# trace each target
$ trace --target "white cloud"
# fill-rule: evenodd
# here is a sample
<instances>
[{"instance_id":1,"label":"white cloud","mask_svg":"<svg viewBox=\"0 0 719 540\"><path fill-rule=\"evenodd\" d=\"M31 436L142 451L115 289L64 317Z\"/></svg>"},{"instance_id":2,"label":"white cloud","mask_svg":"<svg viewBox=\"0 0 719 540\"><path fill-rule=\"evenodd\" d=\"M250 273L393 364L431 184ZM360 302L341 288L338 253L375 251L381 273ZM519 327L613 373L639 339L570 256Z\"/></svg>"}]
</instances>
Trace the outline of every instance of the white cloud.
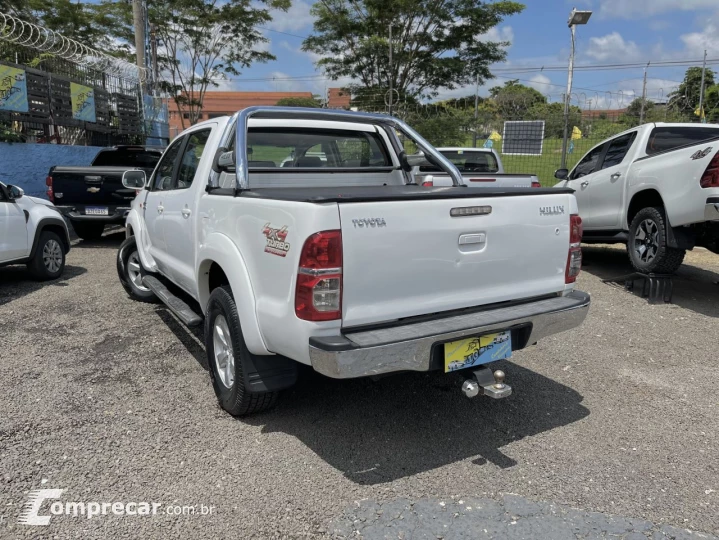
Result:
<instances>
[{"instance_id":1,"label":"white cloud","mask_svg":"<svg viewBox=\"0 0 719 540\"><path fill-rule=\"evenodd\" d=\"M589 41L589 47L585 54L598 61L617 60L621 60L625 62L637 61L642 57L641 52L635 42L631 41L626 41L617 31L602 37L592 37Z\"/></svg>"},{"instance_id":2,"label":"white cloud","mask_svg":"<svg viewBox=\"0 0 719 540\"><path fill-rule=\"evenodd\" d=\"M696 11L702 9L709 9L717 7L717 0L602 0L598 12L599 17L607 19L612 18L639 19L651 17L663 13L674 11Z\"/></svg>"},{"instance_id":3,"label":"white cloud","mask_svg":"<svg viewBox=\"0 0 719 540\"><path fill-rule=\"evenodd\" d=\"M477 40L480 41L506 42L510 42L510 46L514 39L514 34L513 30L511 26L504 26L502 27L492 27L487 33L477 36Z\"/></svg>"},{"instance_id":4,"label":"white cloud","mask_svg":"<svg viewBox=\"0 0 719 540\"><path fill-rule=\"evenodd\" d=\"M553 86L551 84L551 80L546 76L542 74L537 74L530 78L529 82L525 84L531 87L543 94L551 94Z\"/></svg>"},{"instance_id":5,"label":"white cloud","mask_svg":"<svg viewBox=\"0 0 719 540\"><path fill-rule=\"evenodd\" d=\"M293 0L290 7L286 12L279 10L272 10L271 14L273 18L271 22L266 25L271 29L282 32L295 32L303 29L312 24L314 19L310 12L311 5L301 0Z\"/></svg>"},{"instance_id":6,"label":"white cloud","mask_svg":"<svg viewBox=\"0 0 719 540\"><path fill-rule=\"evenodd\" d=\"M681 39L685 46L686 52L692 58L702 58L705 49L707 50L708 56L716 58L719 53L719 12L711 18L705 20L703 31L689 33L682 35Z\"/></svg>"}]
</instances>

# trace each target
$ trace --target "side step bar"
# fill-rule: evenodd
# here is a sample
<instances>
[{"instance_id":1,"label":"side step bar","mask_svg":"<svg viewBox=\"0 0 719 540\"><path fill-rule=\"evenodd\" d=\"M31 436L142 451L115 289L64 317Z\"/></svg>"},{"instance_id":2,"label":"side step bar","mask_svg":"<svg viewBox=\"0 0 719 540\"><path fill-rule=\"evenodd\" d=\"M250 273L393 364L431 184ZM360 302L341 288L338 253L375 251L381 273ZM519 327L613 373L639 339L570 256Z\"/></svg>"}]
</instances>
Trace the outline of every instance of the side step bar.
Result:
<instances>
[{"instance_id":1,"label":"side step bar","mask_svg":"<svg viewBox=\"0 0 719 540\"><path fill-rule=\"evenodd\" d=\"M143 284L148 288L188 327L195 327L203 323L203 318L192 310L186 303L176 296L162 283L155 277L147 275L142 278Z\"/></svg>"}]
</instances>

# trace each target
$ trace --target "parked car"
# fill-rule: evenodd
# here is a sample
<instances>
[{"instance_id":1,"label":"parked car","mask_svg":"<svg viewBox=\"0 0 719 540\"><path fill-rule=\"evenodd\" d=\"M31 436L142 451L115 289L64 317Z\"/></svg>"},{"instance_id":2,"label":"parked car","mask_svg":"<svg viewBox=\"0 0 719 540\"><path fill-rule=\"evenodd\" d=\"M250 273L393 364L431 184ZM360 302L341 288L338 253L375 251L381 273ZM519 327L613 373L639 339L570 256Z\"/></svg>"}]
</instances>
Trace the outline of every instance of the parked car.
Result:
<instances>
[{"instance_id":1,"label":"parked car","mask_svg":"<svg viewBox=\"0 0 719 540\"><path fill-rule=\"evenodd\" d=\"M45 200L24 195L23 190L16 186L0 183L0 266L26 264L29 271L37 280L49 280L59 278L64 271L66 254L70 251L70 243L67 226L61 215L51 203Z\"/></svg>"},{"instance_id":2,"label":"parked car","mask_svg":"<svg viewBox=\"0 0 719 540\"><path fill-rule=\"evenodd\" d=\"M672 273L681 265L686 251L700 245L719 254L719 126L706 124L651 123L628 130L602 142L590 150L570 172L563 168L554 174L561 182L554 187L574 189L584 226L583 243L623 243L627 245L630 262L639 272Z\"/></svg>"},{"instance_id":3,"label":"parked car","mask_svg":"<svg viewBox=\"0 0 719 540\"><path fill-rule=\"evenodd\" d=\"M123 177L126 189L141 189L127 218L127 237L117 253L119 279L131 297L144 302L158 298L188 326L204 324L205 345L214 388L222 408L234 415L250 414L271 407L279 391L295 383L298 362L333 378L352 378L397 372L463 369L465 394L504 397L511 391L500 371L493 372L486 366L547 336L578 326L586 316L590 296L574 289L581 264L581 221L570 189L469 190L461 186L461 174L450 162L403 122L387 116L317 109L250 107L233 116L206 121L182 132L168 148L148 182L143 171L127 171ZM451 177L455 187L423 187L416 184L395 129L409 137ZM251 161L281 160L284 149L293 148L297 158L319 144L327 155L328 167L280 167L253 167ZM365 156L348 168L353 156Z\"/></svg>"},{"instance_id":4,"label":"parked car","mask_svg":"<svg viewBox=\"0 0 719 540\"><path fill-rule=\"evenodd\" d=\"M541 187L538 176L531 174L511 174L505 173L501 158L495 150L487 148L446 147L436 149L455 165L462 175L464 184L470 187ZM436 165L425 163L414 168L417 182L424 186L448 186L452 184L450 176Z\"/></svg>"},{"instance_id":5,"label":"parked car","mask_svg":"<svg viewBox=\"0 0 719 540\"><path fill-rule=\"evenodd\" d=\"M126 170L140 169L150 174L159 160L163 150L159 147L145 146L116 146L100 150L89 167L79 167L57 166L51 168L47 176L48 197L70 221L78 237L87 240L97 239L102 235L106 225L114 223L123 224L136 191L127 189L122 186L122 175Z\"/></svg>"}]
</instances>

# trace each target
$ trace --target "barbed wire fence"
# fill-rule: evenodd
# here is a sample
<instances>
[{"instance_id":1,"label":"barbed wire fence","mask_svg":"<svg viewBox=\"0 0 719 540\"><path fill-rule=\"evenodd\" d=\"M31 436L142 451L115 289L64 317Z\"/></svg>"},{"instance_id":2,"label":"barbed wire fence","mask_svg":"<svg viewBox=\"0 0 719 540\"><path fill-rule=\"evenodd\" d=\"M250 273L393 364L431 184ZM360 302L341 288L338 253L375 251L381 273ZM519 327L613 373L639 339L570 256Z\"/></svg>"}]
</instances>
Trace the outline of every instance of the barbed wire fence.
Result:
<instances>
[{"instance_id":1,"label":"barbed wire fence","mask_svg":"<svg viewBox=\"0 0 719 540\"><path fill-rule=\"evenodd\" d=\"M500 95L493 99L479 98L475 114L475 97L471 96L429 104L400 99L393 103L392 114L406 121L436 146L490 147L499 152L507 173L537 174L543 186L555 185L554 173L561 165L564 118L564 94L543 94L543 100L534 96ZM574 92L570 95L569 134L567 165L571 169L586 152L600 142L621 132L646 122L701 122L700 117L694 112L697 105L686 95L681 95L677 86L656 88L647 94L643 113L636 100L643 95L635 91ZM389 113L386 93L361 95L359 100L353 99L352 106L368 112ZM705 112L707 119L719 119L719 103L706 105ZM512 128L512 145L506 145L505 131ZM410 144L406 150L415 151Z\"/></svg>"},{"instance_id":2,"label":"barbed wire fence","mask_svg":"<svg viewBox=\"0 0 719 540\"><path fill-rule=\"evenodd\" d=\"M144 143L148 129L143 116L143 98L140 84L147 76L146 71L130 63L61 35L54 31L0 12L0 141L90 145L100 146Z\"/></svg>"}]
</instances>

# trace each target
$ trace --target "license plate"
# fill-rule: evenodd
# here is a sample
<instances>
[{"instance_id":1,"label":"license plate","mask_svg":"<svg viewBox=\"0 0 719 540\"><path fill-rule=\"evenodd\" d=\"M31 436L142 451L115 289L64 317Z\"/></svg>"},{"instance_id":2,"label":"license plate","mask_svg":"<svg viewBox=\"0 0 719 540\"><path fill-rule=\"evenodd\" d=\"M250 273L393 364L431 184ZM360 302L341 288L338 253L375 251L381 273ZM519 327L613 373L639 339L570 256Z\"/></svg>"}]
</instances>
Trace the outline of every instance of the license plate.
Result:
<instances>
[{"instance_id":1,"label":"license plate","mask_svg":"<svg viewBox=\"0 0 719 540\"><path fill-rule=\"evenodd\" d=\"M445 372L449 372L512 357L511 331L504 331L497 333L465 339L444 344Z\"/></svg>"},{"instance_id":2,"label":"license plate","mask_svg":"<svg viewBox=\"0 0 719 540\"><path fill-rule=\"evenodd\" d=\"M85 214L88 215L105 215L105 216L109 215L108 208L106 207L86 207L85 210Z\"/></svg>"}]
</instances>

